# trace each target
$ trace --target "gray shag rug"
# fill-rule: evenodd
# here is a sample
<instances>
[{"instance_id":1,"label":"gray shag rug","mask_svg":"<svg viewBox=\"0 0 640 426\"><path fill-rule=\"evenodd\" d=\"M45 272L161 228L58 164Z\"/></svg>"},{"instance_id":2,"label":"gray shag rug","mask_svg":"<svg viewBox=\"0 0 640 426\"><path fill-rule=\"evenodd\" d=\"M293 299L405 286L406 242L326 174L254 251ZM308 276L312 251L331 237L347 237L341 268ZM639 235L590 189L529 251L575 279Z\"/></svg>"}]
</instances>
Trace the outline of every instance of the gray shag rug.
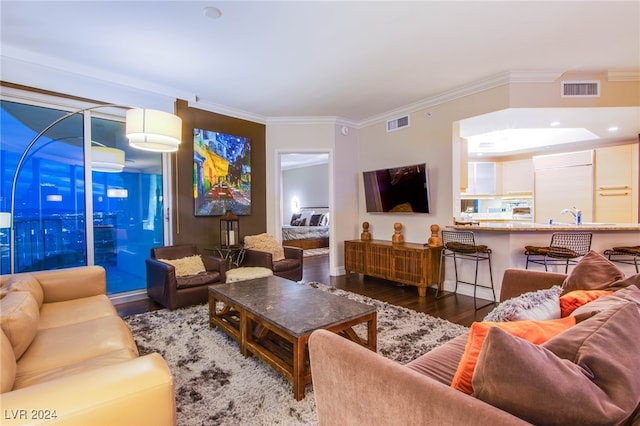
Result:
<instances>
[{"instance_id":1,"label":"gray shag rug","mask_svg":"<svg viewBox=\"0 0 640 426\"><path fill-rule=\"evenodd\" d=\"M132 331L141 356L156 351L163 356L172 371L175 383L178 425L317 425L312 384L307 386L304 399L297 401L293 398L292 385L282 376L261 360L254 357L244 358L240 353L238 344L220 330L209 328L207 304L172 311L162 310L126 317L125 320ZM345 297L375 306L378 314L378 353L403 364L465 332L467 328L432 316L317 283L301 284L307 285ZM355 332L364 333L366 328L362 327Z\"/></svg>"}]
</instances>

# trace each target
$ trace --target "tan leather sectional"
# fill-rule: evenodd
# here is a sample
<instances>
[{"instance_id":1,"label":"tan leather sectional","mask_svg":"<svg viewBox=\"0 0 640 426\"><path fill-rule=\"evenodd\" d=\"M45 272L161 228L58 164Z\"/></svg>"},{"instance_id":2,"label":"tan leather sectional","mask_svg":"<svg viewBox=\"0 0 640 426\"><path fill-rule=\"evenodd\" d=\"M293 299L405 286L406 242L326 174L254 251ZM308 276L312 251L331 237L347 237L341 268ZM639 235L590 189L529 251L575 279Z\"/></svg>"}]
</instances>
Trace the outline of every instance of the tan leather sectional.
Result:
<instances>
[{"instance_id":1,"label":"tan leather sectional","mask_svg":"<svg viewBox=\"0 0 640 426\"><path fill-rule=\"evenodd\" d=\"M2 332L0 338L1 366L1 401L4 425L34 424L131 425L171 425L176 424L174 387L171 372L162 357L156 353L140 356L130 331L106 295L106 273L101 266L82 267L2 276L0 283L0 316Z\"/></svg>"}]
</instances>

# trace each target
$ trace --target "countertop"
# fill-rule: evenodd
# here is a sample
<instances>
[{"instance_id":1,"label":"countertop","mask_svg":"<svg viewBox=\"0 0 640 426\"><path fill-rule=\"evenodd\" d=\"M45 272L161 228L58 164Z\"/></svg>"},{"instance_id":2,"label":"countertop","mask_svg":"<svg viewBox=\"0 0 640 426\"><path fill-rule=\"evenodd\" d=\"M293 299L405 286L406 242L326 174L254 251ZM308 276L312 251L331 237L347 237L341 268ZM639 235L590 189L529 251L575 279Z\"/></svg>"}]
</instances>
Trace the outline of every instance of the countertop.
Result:
<instances>
[{"instance_id":1,"label":"countertop","mask_svg":"<svg viewBox=\"0 0 640 426\"><path fill-rule=\"evenodd\" d=\"M628 223L605 223L585 222L579 225L563 222L555 222L551 225L547 224L516 221L498 221L494 222L488 221L482 221L477 224L469 225L447 225L446 228L461 230L482 231L513 232L523 232L542 231L546 232L567 231L587 231L591 232L598 231L640 231L640 224Z\"/></svg>"}]
</instances>

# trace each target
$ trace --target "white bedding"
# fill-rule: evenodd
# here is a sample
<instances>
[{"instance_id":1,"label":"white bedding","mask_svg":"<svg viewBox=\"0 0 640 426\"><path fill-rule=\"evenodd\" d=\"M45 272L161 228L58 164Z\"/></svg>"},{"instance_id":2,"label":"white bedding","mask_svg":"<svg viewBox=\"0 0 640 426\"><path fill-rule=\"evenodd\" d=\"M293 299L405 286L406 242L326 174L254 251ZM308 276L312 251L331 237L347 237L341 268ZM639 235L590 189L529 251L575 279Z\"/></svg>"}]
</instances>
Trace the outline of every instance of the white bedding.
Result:
<instances>
[{"instance_id":1,"label":"white bedding","mask_svg":"<svg viewBox=\"0 0 640 426\"><path fill-rule=\"evenodd\" d=\"M283 241L300 240L308 239L325 238L329 238L329 227L325 226L290 226L286 225L282 227L282 231Z\"/></svg>"}]
</instances>

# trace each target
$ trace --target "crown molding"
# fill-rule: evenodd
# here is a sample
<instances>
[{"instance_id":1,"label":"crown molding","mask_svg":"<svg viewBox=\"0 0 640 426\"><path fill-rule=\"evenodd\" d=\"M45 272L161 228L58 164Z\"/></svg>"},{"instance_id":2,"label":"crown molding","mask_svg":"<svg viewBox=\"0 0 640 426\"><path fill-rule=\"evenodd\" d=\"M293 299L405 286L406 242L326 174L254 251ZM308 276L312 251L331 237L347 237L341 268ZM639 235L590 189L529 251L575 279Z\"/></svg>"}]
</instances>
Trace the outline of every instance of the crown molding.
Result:
<instances>
[{"instance_id":1,"label":"crown molding","mask_svg":"<svg viewBox=\"0 0 640 426\"><path fill-rule=\"evenodd\" d=\"M421 110L429 108L474 94L508 84L521 83L547 83L555 81L562 75L564 71L551 71L543 72L521 71L512 71L497 74L481 79L422 100L369 118L364 120L359 123L359 127L363 127L382 122L395 117L412 113Z\"/></svg>"},{"instance_id":2,"label":"crown molding","mask_svg":"<svg viewBox=\"0 0 640 426\"><path fill-rule=\"evenodd\" d=\"M81 80L91 80L108 84L115 87L134 88L136 92L143 92L175 99L195 100L195 94L167 86L151 83L147 80L135 78L127 75L106 71L102 69L81 64L7 45L3 45L1 54L3 80L34 87L40 87L42 77L48 75L50 71L59 76L67 76L72 79L77 78ZM53 87L41 87L46 90L57 90Z\"/></svg>"},{"instance_id":3,"label":"crown molding","mask_svg":"<svg viewBox=\"0 0 640 426\"><path fill-rule=\"evenodd\" d=\"M323 125L346 126L356 128L360 127L358 122L341 117L333 116L316 116L318 117L310 116L291 116L289 117L268 117L266 123L270 125L314 125L318 124Z\"/></svg>"},{"instance_id":4,"label":"crown molding","mask_svg":"<svg viewBox=\"0 0 640 426\"><path fill-rule=\"evenodd\" d=\"M190 107L207 111L253 122L261 124L267 124L267 117L242 110L229 107L219 104L202 100L196 97L195 101L189 101L188 106Z\"/></svg>"},{"instance_id":5,"label":"crown molding","mask_svg":"<svg viewBox=\"0 0 640 426\"><path fill-rule=\"evenodd\" d=\"M640 81L640 70L626 70L622 71L607 71L607 77L608 81Z\"/></svg>"}]
</instances>

